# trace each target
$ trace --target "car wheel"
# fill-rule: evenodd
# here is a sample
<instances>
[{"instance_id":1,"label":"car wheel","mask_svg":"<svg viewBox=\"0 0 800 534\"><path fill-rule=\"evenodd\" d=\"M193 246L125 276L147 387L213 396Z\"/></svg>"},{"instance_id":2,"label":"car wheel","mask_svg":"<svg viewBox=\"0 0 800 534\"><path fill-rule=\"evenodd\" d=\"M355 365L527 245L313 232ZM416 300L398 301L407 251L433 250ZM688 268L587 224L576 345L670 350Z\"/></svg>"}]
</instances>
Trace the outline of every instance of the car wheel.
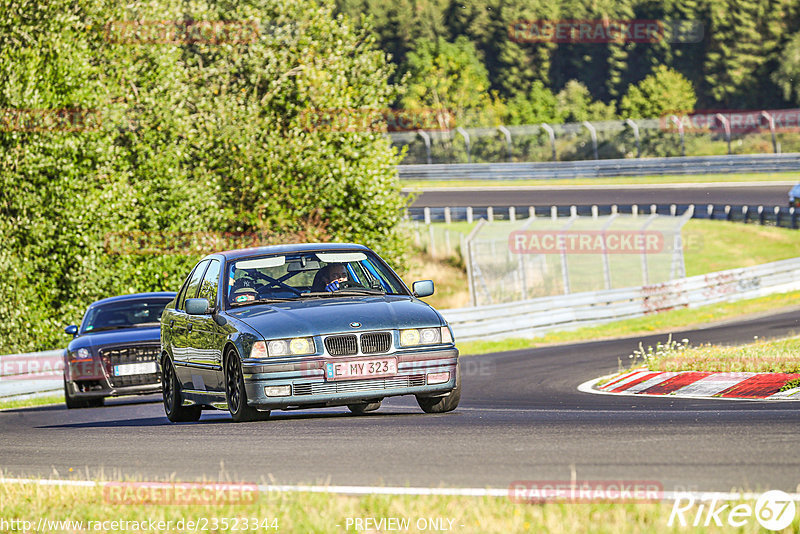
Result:
<instances>
[{"instance_id":1,"label":"car wheel","mask_svg":"<svg viewBox=\"0 0 800 534\"><path fill-rule=\"evenodd\" d=\"M424 412L429 413L444 413L454 410L459 404L461 393L461 379L460 372L456 372L456 385L446 397L421 397L417 396L417 402Z\"/></svg>"},{"instance_id":2,"label":"car wheel","mask_svg":"<svg viewBox=\"0 0 800 534\"><path fill-rule=\"evenodd\" d=\"M167 418L172 422L189 422L199 420L202 411L199 406L182 406L181 386L174 369L174 366L169 357L165 357L163 364L163 377L162 388L164 407Z\"/></svg>"},{"instance_id":3,"label":"car wheel","mask_svg":"<svg viewBox=\"0 0 800 534\"><path fill-rule=\"evenodd\" d=\"M371 402L367 402L355 404L348 404L347 406L350 411L355 414L360 415L369 412L375 411L379 409L381 405L381 400Z\"/></svg>"},{"instance_id":4,"label":"car wheel","mask_svg":"<svg viewBox=\"0 0 800 534\"><path fill-rule=\"evenodd\" d=\"M270 411L260 411L253 407L248 405L247 400L240 360L236 352L232 349L228 354L225 360L225 373L224 371L226 399L230 413L235 422L243 422L259 420L263 420L269 417Z\"/></svg>"},{"instance_id":5,"label":"car wheel","mask_svg":"<svg viewBox=\"0 0 800 534\"><path fill-rule=\"evenodd\" d=\"M65 403L68 409L76 409L85 408L89 407L87 400L73 397L70 385L65 378L64 381L64 385Z\"/></svg>"}]
</instances>

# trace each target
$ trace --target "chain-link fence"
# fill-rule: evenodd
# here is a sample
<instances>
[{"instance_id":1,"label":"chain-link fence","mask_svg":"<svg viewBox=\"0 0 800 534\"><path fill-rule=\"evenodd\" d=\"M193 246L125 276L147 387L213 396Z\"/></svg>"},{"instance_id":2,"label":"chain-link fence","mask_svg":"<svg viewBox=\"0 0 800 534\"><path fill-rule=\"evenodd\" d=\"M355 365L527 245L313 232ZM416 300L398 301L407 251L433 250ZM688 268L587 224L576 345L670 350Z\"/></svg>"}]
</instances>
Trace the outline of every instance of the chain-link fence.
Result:
<instances>
[{"instance_id":1,"label":"chain-link fence","mask_svg":"<svg viewBox=\"0 0 800 534\"><path fill-rule=\"evenodd\" d=\"M656 284L685 276L681 228L692 215L690 211L679 217L653 214L647 215L612 214L607 216L558 218L536 217L514 221L480 222L463 242L472 306L512 302L540 297Z\"/></svg>"}]
</instances>

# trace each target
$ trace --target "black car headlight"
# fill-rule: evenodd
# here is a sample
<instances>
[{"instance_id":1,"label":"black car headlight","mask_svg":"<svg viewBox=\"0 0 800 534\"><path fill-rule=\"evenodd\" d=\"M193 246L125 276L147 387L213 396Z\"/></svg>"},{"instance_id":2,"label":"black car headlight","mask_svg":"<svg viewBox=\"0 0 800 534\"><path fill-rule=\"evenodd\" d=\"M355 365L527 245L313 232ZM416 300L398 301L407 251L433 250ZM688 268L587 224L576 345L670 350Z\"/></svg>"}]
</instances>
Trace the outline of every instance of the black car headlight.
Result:
<instances>
[{"instance_id":1,"label":"black car headlight","mask_svg":"<svg viewBox=\"0 0 800 534\"><path fill-rule=\"evenodd\" d=\"M448 326L443 327L402 329L400 332L400 345L404 347L409 347L425 345L446 344L453 342Z\"/></svg>"}]
</instances>

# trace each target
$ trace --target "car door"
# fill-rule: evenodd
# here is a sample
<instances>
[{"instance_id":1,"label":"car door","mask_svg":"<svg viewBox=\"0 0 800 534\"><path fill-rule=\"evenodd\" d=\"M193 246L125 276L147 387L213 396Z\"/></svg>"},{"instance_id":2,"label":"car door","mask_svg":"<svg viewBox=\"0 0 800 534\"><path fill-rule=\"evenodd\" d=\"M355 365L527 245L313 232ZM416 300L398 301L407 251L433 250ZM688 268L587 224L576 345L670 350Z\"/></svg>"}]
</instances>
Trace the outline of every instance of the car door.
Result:
<instances>
[{"instance_id":1,"label":"car door","mask_svg":"<svg viewBox=\"0 0 800 534\"><path fill-rule=\"evenodd\" d=\"M192 381L196 390L212 392L223 392L222 369L222 353L226 337L225 328L216 323L212 312L218 309L217 297L221 270L221 261L212 258L199 287L198 298L206 298L209 303L209 314L188 316L188 322L191 327L188 333L189 355L188 365L191 366Z\"/></svg>"},{"instance_id":2,"label":"car door","mask_svg":"<svg viewBox=\"0 0 800 534\"><path fill-rule=\"evenodd\" d=\"M189 321L189 317L185 310L185 302L187 298L194 298L197 294L203 275L210 261L205 259L197 265L189 277L182 291L177 298L176 308L168 326L171 330L171 347L176 373L184 389L194 389L192 382L191 370L188 366L190 354L189 335L193 326Z\"/></svg>"}]
</instances>

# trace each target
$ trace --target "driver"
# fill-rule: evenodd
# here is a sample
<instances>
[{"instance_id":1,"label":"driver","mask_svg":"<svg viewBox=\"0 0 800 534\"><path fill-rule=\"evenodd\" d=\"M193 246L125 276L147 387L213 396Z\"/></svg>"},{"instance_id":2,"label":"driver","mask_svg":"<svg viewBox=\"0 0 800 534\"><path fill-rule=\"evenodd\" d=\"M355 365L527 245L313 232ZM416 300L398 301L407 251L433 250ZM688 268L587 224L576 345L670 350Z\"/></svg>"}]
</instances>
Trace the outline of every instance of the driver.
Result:
<instances>
[{"instance_id":1,"label":"driver","mask_svg":"<svg viewBox=\"0 0 800 534\"><path fill-rule=\"evenodd\" d=\"M336 291L340 288L340 284L348 281L348 274L345 265L340 263L333 263L327 265L318 271L312 285L317 291L323 290L330 292Z\"/></svg>"}]
</instances>

